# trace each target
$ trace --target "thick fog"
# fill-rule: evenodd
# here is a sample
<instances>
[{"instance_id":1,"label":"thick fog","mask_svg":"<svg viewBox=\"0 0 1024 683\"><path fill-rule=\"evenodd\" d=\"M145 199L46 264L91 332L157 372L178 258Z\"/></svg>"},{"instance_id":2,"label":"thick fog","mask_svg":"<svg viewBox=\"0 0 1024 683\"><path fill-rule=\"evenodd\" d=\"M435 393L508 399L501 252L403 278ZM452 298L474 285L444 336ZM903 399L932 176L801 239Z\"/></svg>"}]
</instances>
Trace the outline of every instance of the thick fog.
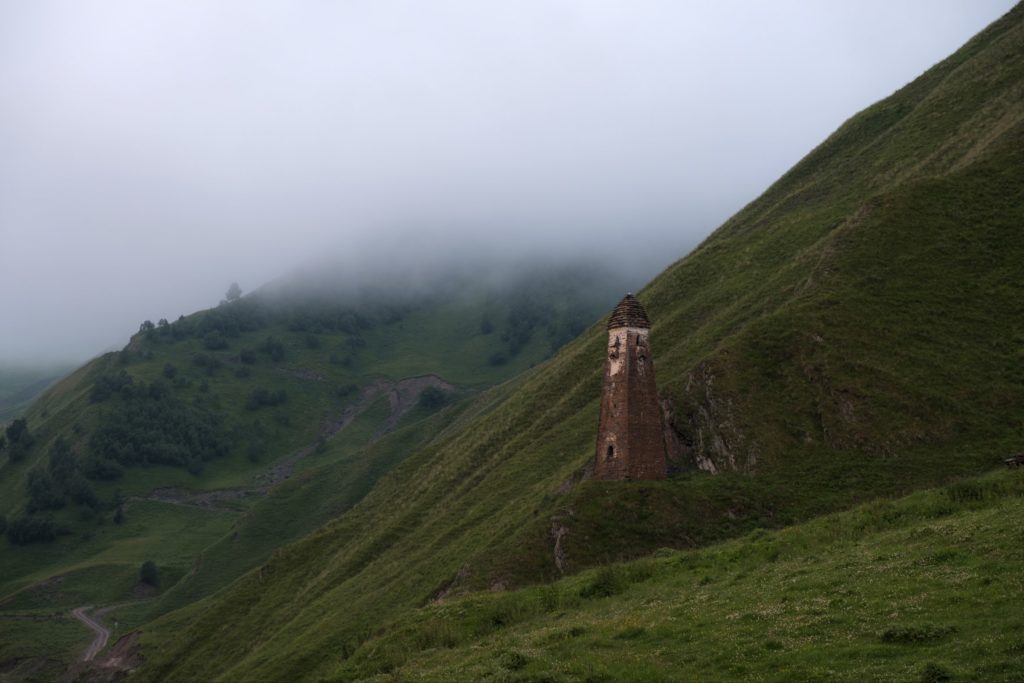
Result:
<instances>
[{"instance_id":1,"label":"thick fog","mask_svg":"<svg viewBox=\"0 0 1024 683\"><path fill-rule=\"evenodd\" d=\"M587 0L265 2L260 0L0 1L0 362L79 359L124 343L143 319L173 318L217 303L232 280L250 290L304 262L330 258L371 272L376 265L506 257L618 258L645 279L680 256L763 189L856 111L910 81L1011 7L1010 0L709 1Z\"/></svg>"}]
</instances>

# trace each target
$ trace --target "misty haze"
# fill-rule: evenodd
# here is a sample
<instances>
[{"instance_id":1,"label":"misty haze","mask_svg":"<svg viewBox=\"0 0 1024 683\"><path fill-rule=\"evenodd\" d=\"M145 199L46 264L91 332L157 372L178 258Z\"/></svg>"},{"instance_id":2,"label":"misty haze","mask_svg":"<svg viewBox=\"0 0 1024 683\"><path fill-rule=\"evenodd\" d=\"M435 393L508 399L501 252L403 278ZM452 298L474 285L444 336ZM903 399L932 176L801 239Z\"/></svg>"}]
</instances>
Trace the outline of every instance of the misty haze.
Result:
<instances>
[{"instance_id":1,"label":"misty haze","mask_svg":"<svg viewBox=\"0 0 1024 683\"><path fill-rule=\"evenodd\" d=\"M6 293L0 364L78 360L124 344L143 319L171 318L214 305L232 280L250 290L327 252L350 264L425 257L443 267L447 256L483 260L498 254L573 256L622 263L642 283L685 253L858 109L908 82L1010 5L1006 2L878 2L839 5L808 2L683 4L558 2L316 3L39 2L4 5L0 18L0 291Z\"/></svg>"}]
</instances>

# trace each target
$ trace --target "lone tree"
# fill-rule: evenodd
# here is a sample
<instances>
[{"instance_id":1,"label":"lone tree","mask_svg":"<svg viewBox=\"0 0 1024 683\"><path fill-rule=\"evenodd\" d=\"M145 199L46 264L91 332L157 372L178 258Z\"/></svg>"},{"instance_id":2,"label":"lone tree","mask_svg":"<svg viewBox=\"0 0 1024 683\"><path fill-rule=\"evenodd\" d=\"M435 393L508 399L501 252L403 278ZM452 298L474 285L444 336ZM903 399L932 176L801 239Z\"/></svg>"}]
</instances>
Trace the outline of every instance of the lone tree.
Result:
<instances>
[{"instance_id":1,"label":"lone tree","mask_svg":"<svg viewBox=\"0 0 1024 683\"><path fill-rule=\"evenodd\" d=\"M10 461L15 463L23 460L33 444L33 438L28 429L26 419L20 418L11 423L5 430L3 435L5 444L9 450L8 457Z\"/></svg>"},{"instance_id":2,"label":"lone tree","mask_svg":"<svg viewBox=\"0 0 1024 683\"><path fill-rule=\"evenodd\" d=\"M242 297L242 291L237 282L232 282L229 287L226 294L226 299L228 302L232 302L236 301Z\"/></svg>"},{"instance_id":3,"label":"lone tree","mask_svg":"<svg viewBox=\"0 0 1024 683\"><path fill-rule=\"evenodd\" d=\"M154 587L159 586L159 579L157 566L153 561L147 560L141 565L140 572L140 579L142 582Z\"/></svg>"},{"instance_id":4,"label":"lone tree","mask_svg":"<svg viewBox=\"0 0 1024 683\"><path fill-rule=\"evenodd\" d=\"M28 439L30 438L27 426L27 422L24 418L20 418L13 421L5 430L5 436L12 444L19 443L23 438Z\"/></svg>"}]
</instances>

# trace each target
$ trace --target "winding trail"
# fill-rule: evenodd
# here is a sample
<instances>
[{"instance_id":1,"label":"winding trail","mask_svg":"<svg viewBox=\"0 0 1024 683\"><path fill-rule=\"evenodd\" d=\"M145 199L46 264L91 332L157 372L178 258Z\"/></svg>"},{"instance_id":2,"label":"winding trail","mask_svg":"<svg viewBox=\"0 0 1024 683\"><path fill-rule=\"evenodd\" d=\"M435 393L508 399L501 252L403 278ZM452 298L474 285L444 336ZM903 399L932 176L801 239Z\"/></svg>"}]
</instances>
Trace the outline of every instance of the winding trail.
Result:
<instances>
[{"instance_id":1,"label":"winding trail","mask_svg":"<svg viewBox=\"0 0 1024 683\"><path fill-rule=\"evenodd\" d=\"M81 622L95 633L95 637L89 647L83 655L82 661L91 661L106 645L110 636L110 630L105 627L101 624L88 616L85 612L90 606L83 606L73 610L71 614L73 617Z\"/></svg>"}]
</instances>

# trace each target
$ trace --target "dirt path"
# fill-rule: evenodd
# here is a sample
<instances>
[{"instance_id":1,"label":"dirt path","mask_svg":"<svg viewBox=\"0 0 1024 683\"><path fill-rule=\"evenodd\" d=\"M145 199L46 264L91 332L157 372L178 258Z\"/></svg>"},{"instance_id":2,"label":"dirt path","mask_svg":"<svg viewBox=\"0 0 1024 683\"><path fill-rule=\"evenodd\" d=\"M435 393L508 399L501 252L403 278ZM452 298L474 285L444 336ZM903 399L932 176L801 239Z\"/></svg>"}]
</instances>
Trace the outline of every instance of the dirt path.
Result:
<instances>
[{"instance_id":1,"label":"dirt path","mask_svg":"<svg viewBox=\"0 0 1024 683\"><path fill-rule=\"evenodd\" d=\"M323 422L320 429L320 437L324 440L332 438L351 424L357 417L370 408L374 401L384 394L388 397L390 412L389 416L373 435L372 442L396 428L398 420L415 407L423 391L429 387L439 388L445 391L456 391L458 387L435 375L424 375L402 379L397 382L385 380L377 380L363 387L357 402L347 408L341 415ZM299 449L293 452L281 462L271 468L261 479L265 484L261 490L265 491L291 477L300 461L315 451L316 443Z\"/></svg>"},{"instance_id":2,"label":"dirt path","mask_svg":"<svg viewBox=\"0 0 1024 683\"><path fill-rule=\"evenodd\" d=\"M82 657L82 661L91 661L106 645L110 636L110 630L105 627L101 624L88 616L85 611L90 608L88 605L74 609L71 614L74 618L78 620L95 633L94 639Z\"/></svg>"},{"instance_id":3,"label":"dirt path","mask_svg":"<svg viewBox=\"0 0 1024 683\"><path fill-rule=\"evenodd\" d=\"M326 419L321 423L319 434L321 440L331 439L346 428L381 396L387 396L390 413L374 434L371 441L375 441L387 433L394 430L402 417L415 408L423 391L429 387L438 388L448 392L457 391L457 387L436 375L429 374L420 376L405 378L396 382L380 379L374 381L363 387L357 400L339 415ZM233 510L238 501L247 497L265 495L274 487L291 477L301 461L315 451L318 444L312 444L296 449L256 478L253 486L246 488L223 489L201 492L194 492L178 487L166 487L153 490L147 497L130 497L129 501L146 500L211 509L222 509Z\"/></svg>"}]
</instances>

